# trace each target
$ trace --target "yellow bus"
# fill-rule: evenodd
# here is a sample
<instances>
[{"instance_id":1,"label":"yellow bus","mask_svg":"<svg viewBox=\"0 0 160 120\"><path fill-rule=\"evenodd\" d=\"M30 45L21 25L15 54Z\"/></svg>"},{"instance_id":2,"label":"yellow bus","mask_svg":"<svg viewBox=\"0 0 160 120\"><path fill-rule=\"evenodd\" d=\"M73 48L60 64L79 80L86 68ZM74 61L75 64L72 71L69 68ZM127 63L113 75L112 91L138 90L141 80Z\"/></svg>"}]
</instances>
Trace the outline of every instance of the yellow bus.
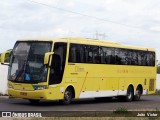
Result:
<instances>
[{"instance_id":1,"label":"yellow bus","mask_svg":"<svg viewBox=\"0 0 160 120\"><path fill-rule=\"evenodd\" d=\"M84 38L61 38L63 39L43 40L18 40L15 44L13 50L5 51L1 56L1 64L9 64L8 75L8 93L10 97L28 99L32 103L37 103L41 100L60 100L64 104L70 104L73 99L88 98L120 97L126 101L140 100L141 95L151 94L155 93L156 87L156 57L155 49L146 47L140 47L124 45L115 42L103 40L96 40ZM10 55L10 63L5 62L6 56Z\"/></svg>"}]
</instances>

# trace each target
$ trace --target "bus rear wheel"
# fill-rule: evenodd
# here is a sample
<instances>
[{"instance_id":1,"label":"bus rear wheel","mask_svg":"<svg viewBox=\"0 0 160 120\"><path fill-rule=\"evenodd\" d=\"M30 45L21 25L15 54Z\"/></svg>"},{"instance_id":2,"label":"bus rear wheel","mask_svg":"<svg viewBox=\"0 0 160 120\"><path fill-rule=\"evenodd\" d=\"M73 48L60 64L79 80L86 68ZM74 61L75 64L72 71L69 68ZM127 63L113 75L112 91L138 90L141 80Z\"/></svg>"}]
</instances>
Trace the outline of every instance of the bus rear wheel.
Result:
<instances>
[{"instance_id":1,"label":"bus rear wheel","mask_svg":"<svg viewBox=\"0 0 160 120\"><path fill-rule=\"evenodd\" d=\"M127 102L131 102L133 99L134 95L134 91L132 87L130 85L127 90L127 95L125 97L125 101Z\"/></svg>"},{"instance_id":2,"label":"bus rear wheel","mask_svg":"<svg viewBox=\"0 0 160 120\"><path fill-rule=\"evenodd\" d=\"M135 102L136 101L139 101L141 96L141 92L142 94L140 87L138 87L136 91L136 93L134 97Z\"/></svg>"},{"instance_id":3,"label":"bus rear wheel","mask_svg":"<svg viewBox=\"0 0 160 120\"><path fill-rule=\"evenodd\" d=\"M62 103L62 104L67 105L71 103L72 101L73 96L73 92L72 89L68 88L67 88L64 94L64 99L59 101Z\"/></svg>"}]
</instances>

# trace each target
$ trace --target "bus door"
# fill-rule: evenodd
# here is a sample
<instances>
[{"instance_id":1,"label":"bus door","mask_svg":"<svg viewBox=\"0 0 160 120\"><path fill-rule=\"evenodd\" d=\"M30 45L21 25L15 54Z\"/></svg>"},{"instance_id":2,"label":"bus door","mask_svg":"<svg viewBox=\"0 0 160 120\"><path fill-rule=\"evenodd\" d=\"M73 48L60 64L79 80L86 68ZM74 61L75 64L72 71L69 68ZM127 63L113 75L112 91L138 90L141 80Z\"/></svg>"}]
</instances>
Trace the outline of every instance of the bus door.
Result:
<instances>
[{"instance_id":1,"label":"bus door","mask_svg":"<svg viewBox=\"0 0 160 120\"><path fill-rule=\"evenodd\" d=\"M50 70L49 85L58 84L60 84L63 78L64 69L65 65L66 57L67 47L67 43L57 42L54 44L54 49L53 51L54 53L52 57L51 65Z\"/></svg>"}]
</instances>

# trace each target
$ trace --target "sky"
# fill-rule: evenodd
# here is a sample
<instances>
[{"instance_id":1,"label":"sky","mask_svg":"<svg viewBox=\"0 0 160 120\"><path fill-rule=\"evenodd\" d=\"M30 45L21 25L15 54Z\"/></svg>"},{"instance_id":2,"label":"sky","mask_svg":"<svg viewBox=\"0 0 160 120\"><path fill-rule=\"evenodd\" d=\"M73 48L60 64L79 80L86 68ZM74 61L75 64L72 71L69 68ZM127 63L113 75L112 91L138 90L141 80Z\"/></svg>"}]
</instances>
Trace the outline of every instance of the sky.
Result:
<instances>
[{"instance_id":1,"label":"sky","mask_svg":"<svg viewBox=\"0 0 160 120\"><path fill-rule=\"evenodd\" d=\"M156 48L157 54L157 59L160 59L160 1L158 0L32 0L0 0L0 42L1 40L0 49L0 53L8 49L12 49L14 44L18 39L37 38L53 38L76 37L94 38L109 40L121 43L121 44L134 45L139 46Z\"/></svg>"}]
</instances>

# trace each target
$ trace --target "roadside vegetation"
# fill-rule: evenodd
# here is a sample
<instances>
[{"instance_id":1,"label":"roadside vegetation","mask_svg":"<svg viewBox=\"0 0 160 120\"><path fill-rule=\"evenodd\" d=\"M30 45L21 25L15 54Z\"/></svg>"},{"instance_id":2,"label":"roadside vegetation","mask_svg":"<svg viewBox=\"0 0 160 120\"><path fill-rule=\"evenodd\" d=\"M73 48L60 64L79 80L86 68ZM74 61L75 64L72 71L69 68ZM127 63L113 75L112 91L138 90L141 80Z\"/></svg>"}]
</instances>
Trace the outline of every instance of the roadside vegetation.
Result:
<instances>
[{"instance_id":1,"label":"roadside vegetation","mask_svg":"<svg viewBox=\"0 0 160 120\"><path fill-rule=\"evenodd\" d=\"M8 94L4 94L1 92L0 91L0 96L8 96Z\"/></svg>"},{"instance_id":2,"label":"roadside vegetation","mask_svg":"<svg viewBox=\"0 0 160 120\"><path fill-rule=\"evenodd\" d=\"M155 95L160 95L160 89L156 89Z\"/></svg>"},{"instance_id":3,"label":"roadside vegetation","mask_svg":"<svg viewBox=\"0 0 160 120\"><path fill-rule=\"evenodd\" d=\"M119 114L127 114L128 112L128 108L124 107L118 107L114 112L114 113Z\"/></svg>"},{"instance_id":4,"label":"roadside vegetation","mask_svg":"<svg viewBox=\"0 0 160 120\"><path fill-rule=\"evenodd\" d=\"M160 61L158 59L157 62L157 74L160 74Z\"/></svg>"},{"instance_id":5,"label":"roadside vegetation","mask_svg":"<svg viewBox=\"0 0 160 120\"><path fill-rule=\"evenodd\" d=\"M1 62L1 52L0 54L0 64Z\"/></svg>"},{"instance_id":6,"label":"roadside vegetation","mask_svg":"<svg viewBox=\"0 0 160 120\"><path fill-rule=\"evenodd\" d=\"M160 74L160 65L158 65L157 68L157 74Z\"/></svg>"}]
</instances>

